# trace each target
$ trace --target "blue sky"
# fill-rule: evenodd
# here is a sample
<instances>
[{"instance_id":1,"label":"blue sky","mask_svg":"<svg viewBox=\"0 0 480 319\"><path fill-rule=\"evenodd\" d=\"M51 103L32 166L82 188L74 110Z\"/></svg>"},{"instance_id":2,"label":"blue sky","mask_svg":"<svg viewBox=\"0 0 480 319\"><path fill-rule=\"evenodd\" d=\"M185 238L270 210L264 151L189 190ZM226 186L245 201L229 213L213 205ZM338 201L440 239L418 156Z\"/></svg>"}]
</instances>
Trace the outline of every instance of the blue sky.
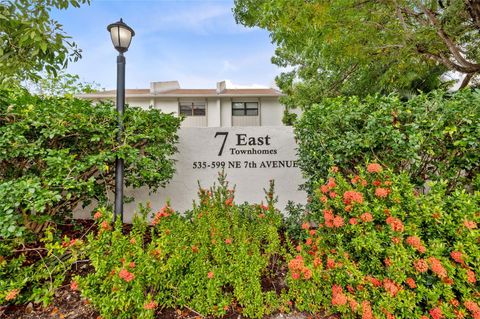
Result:
<instances>
[{"instance_id":1,"label":"blue sky","mask_svg":"<svg viewBox=\"0 0 480 319\"><path fill-rule=\"evenodd\" d=\"M126 55L127 63L126 84L127 88L148 88L151 81L178 80L183 88L214 88L217 81L228 80L237 85L271 87L274 83L274 78L282 71L269 61L275 50L267 32L257 28L247 28L236 24L232 13L233 1L226 0L206 1L197 0L183 1L165 0L135 1L113 0L92 0L92 5L53 12L52 16L62 24L65 32L70 35L83 51L81 60L70 65L67 71L80 76L83 81L96 82L106 89L116 88L116 54L105 26L121 18L135 30L136 34Z\"/></svg>"}]
</instances>

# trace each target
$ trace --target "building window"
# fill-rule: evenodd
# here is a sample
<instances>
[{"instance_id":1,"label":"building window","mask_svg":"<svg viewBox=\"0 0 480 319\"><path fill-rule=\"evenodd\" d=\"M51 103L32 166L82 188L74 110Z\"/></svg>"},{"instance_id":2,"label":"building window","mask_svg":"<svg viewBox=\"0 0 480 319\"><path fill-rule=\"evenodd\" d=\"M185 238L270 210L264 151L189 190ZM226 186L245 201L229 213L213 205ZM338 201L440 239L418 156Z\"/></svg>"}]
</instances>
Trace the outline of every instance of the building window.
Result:
<instances>
[{"instance_id":1,"label":"building window","mask_svg":"<svg viewBox=\"0 0 480 319\"><path fill-rule=\"evenodd\" d=\"M258 102L233 102L232 105L232 115L235 116L258 116Z\"/></svg>"},{"instance_id":2,"label":"building window","mask_svg":"<svg viewBox=\"0 0 480 319\"><path fill-rule=\"evenodd\" d=\"M180 114L186 116L205 116L206 114L206 109L205 102L180 102Z\"/></svg>"}]
</instances>

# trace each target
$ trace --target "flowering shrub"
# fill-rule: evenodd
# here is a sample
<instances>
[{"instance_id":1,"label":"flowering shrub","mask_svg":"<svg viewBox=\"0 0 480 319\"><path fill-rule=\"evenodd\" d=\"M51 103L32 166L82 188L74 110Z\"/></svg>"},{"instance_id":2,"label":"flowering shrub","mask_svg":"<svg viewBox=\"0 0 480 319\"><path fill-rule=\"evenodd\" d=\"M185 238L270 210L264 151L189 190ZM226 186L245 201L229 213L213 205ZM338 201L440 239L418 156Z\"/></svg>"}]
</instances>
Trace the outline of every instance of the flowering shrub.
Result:
<instances>
[{"instance_id":1,"label":"flowering shrub","mask_svg":"<svg viewBox=\"0 0 480 319\"><path fill-rule=\"evenodd\" d=\"M314 312L324 309L342 313L342 318L434 318L480 318L480 294L478 288L480 272L480 247L479 243L480 193L470 194L458 191L446 196L444 185L435 184L427 195L418 194L410 183L407 175L396 175L376 164L371 164L357 175L346 178L334 168L327 181L315 185L315 195L309 207L311 212L303 227L307 237L294 251L288 263L289 271L287 279L290 297L299 310Z\"/></svg>"},{"instance_id":2,"label":"flowering shrub","mask_svg":"<svg viewBox=\"0 0 480 319\"><path fill-rule=\"evenodd\" d=\"M148 208L141 208L143 217L138 216L134 219L132 231L127 235L123 234L121 224L117 223L112 230L108 222L111 216L100 210L95 216L99 233L90 235L85 251L96 271L83 278L76 278L75 283L81 292L100 312L103 318L153 318L155 310L165 307L185 307L203 315L223 315L232 309L240 307L243 314L250 317L261 317L277 308L277 296L275 291L262 291L262 281L270 276L268 270L280 249L278 230L282 217L273 207L273 194L267 195L267 205L237 205L234 201L234 192L221 176L219 187L199 190L199 202L184 218L167 205L152 216L151 228L144 217L149 212Z\"/></svg>"},{"instance_id":3,"label":"flowering shrub","mask_svg":"<svg viewBox=\"0 0 480 319\"><path fill-rule=\"evenodd\" d=\"M79 239L72 239L65 237L61 240L57 240L52 231L49 229L44 232L44 236L40 241L44 243L44 247L31 247L27 248L16 241L4 241L0 242L0 305L26 303L30 301L37 303L49 304L53 300L56 289L64 283L67 273L73 264L78 261L83 241Z\"/></svg>"}]
</instances>

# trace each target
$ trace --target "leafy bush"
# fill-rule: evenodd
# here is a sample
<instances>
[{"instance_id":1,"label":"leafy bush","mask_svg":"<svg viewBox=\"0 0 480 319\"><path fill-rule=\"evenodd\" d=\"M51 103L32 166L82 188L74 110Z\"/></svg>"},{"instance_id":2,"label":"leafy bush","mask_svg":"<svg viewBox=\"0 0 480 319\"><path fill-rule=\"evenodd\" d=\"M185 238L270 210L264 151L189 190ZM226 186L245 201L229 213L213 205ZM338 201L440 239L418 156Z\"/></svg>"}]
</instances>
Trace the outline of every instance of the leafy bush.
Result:
<instances>
[{"instance_id":1,"label":"leafy bush","mask_svg":"<svg viewBox=\"0 0 480 319\"><path fill-rule=\"evenodd\" d=\"M144 185L154 188L162 186L171 178L174 172L172 156L176 150L175 146L180 119L164 114L157 110L144 110L137 108L127 108L123 120L125 129L120 146L116 140L117 130L117 115L111 104L93 104L88 101L73 98L41 97L31 95L25 91L0 91L0 237L21 236L24 224L34 228L56 218L62 218L70 213L76 205L95 199L101 202L106 200L106 193L113 185L115 159L117 155L125 160L125 181L127 186L138 187Z\"/></svg>"},{"instance_id":2,"label":"leafy bush","mask_svg":"<svg viewBox=\"0 0 480 319\"><path fill-rule=\"evenodd\" d=\"M20 241L16 240L5 241L0 242L0 305L9 304L24 304L31 301L37 303L50 304L54 296L56 289L60 287L64 282L68 272L73 264L79 260L80 252L80 248L83 244L83 240L64 237L62 241L55 237L53 232L48 228L41 240L43 247L35 247L22 245Z\"/></svg>"},{"instance_id":3,"label":"leafy bush","mask_svg":"<svg viewBox=\"0 0 480 319\"><path fill-rule=\"evenodd\" d=\"M447 196L444 184L435 184L427 195L418 194L406 174L396 175L390 171L384 171L379 164L369 164L367 171L359 170L360 174L347 179L335 167L327 182L315 184L315 195L312 201L310 219L301 226L309 237L297 247L289 261L289 272L287 280L291 297L298 309L313 312L324 309L342 313L342 318L441 318L463 318L480 316L478 282L480 271L479 221L480 193L469 194L464 191L456 191Z\"/></svg>"},{"instance_id":4,"label":"leafy bush","mask_svg":"<svg viewBox=\"0 0 480 319\"><path fill-rule=\"evenodd\" d=\"M242 313L250 317L261 317L277 308L278 299L275 289L263 291L262 282L273 275L269 272L280 250L280 242L278 231L281 221L281 214L273 208L273 196L269 196L268 206L258 205L235 205L233 192L221 177L220 185L209 190L199 189L199 202L186 218L176 213L167 205L153 216L152 227L148 226L144 216L149 213L149 208L142 208L142 217L136 215L130 235L124 235L119 222L112 231L109 222L111 217L103 211L96 212L99 231L97 235L90 235L85 251L96 271L83 278L76 279L83 295L99 310L103 318L153 318L155 310L162 307L185 307L203 315L222 315L238 305L242 308Z\"/></svg>"},{"instance_id":5,"label":"leafy bush","mask_svg":"<svg viewBox=\"0 0 480 319\"><path fill-rule=\"evenodd\" d=\"M453 190L456 186L479 187L480 159L480 127L479 123L480 113L480 90L467 90L453 93L448 93L441 91L417 95L405 103L395 96L382 96L368 97L363 100L355 97L342 97L326 99L320 104L313 106L306 111L296 125L296 135L299 145L300 166L311 184L315 181L327 175L329 167L336 165L347 173L355 172L355 167L369 161L375 161L391 168L396 172L407 172L415 184L423 185L426 180L448 180L448 190Z\"/></svg>"}]
</instances>

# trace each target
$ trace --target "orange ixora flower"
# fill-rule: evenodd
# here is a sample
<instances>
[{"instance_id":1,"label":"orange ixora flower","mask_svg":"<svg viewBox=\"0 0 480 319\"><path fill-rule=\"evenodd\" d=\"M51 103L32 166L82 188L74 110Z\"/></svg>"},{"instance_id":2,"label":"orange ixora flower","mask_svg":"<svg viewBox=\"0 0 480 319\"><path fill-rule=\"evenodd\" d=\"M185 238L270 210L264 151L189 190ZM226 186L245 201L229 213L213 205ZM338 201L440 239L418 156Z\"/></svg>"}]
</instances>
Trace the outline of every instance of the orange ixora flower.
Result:
<instances>
[{"instance_id":1,"label":"orange ixora flower","mask_svg":"<svg viewBox=\"0 0 480 319\"><path fill-rule=\"evenodd\" d=\"M381 198L386 198L388 195L390 191L389 189L385 188L384 188L379 187L375 189L375 196Z\"/></svg>"},{"instance_id":2,"label":"orange ixora flower","mask_svg":"<svg viewBox=\"0 0 480 319\"><path fill-rule=\"evenodd\" d=\"M390 224L391 229L396 232L403 232L404 228L404 226L401 220L397 218L393 217L389 216L391 217L387 217L386 222L389 226Z\"/></svg>"},{"instance_id":3,"label":"orange ixora flower","mask_svg":"<svg viewBox=\"0 0 480 319\"><path fill-rule=\"evenodd\" d=\"M470 284L471 283L475 284L477 280L476 279L475 273L472 270L468 269L467 272L467 280Z\"/></svg>"},{"instance_id":4,"label":"orange ixora flower","mask_svg":"<svg viewBox=\"0 0 480 319\"><path fill-rule=\"evenodd\" d=\"M338 215L334 217L333 222L333 226L338 228L343 226L344 224L344 220L340 215L339 217Z\"/></svg>"},{"instance_id":5,"label":"orange ixora flower","mask_svg":"<svg viewBox=\"0 0 480 319\"><path fill-rule=\"evenodd\" d=\"M410 236L406 238L406 243L414 248L420 252L423 253L426 251L426 248L422 245L421 240L419 237L415 236Z\"/></svg>"},{"instance_id":6,"label":"orange ixora flower","mask_svg":"<svg viewBox=\"0 0 480 319\"><path fill-rule=\"evenodd\" d=\"M447 278L447 272L446 270L438 259L432 256L428 260L430 264L432 271L440 278Z\"/></svg>"},{"instance_id":7,"label":"orange ixora flower","mask_svg":"<svg viewBox=\"0 0 480 319\"><path fill-rule=\"evenodd\" d=\"M155 214L153 219L152 221L152 225L154 226L158 224L162 218L165 218L170 216L173 212L172 208L169 207L168 204L163 207Z\"/></svg>"},{"instance_id":8,"label":"orange ixora flower","mask_svg":"<svg viewBox=\"0 0 480 319\"><path fill-rule=\"evenodd\" d=\"M463 224L466 228L470 229L474 229L477 228L477 223L473 221L465 220Z\"/></svg>"},{"instance_id":9,"label":"orange ixora flower","mask_svg":"<svg viewBox=\"0 0 480 319\"><path fill-rule=\"evenodd\" d=\"M415 289L417 287L416 284L415 280L413 278L409 277L405 280L405 281L408 286L412 289Z\"/></svg>"},{"instance_id":10,"label":"orange ixora flower","mask_svg":"<svg viewBox=\"0 0 480 319\"><path fill-rule=\"evenodd\" d=\"M359 204L363 203L363 197L362 193L358 192L351 190L353 191L346 191L343 195L343 200L345 205L349 205L355 203L359 203Z\"/></svg>"},{"instance_id":11,"label":"orange ixora flower","mask_svg":"<svg viewBox=\"0 0 480 319\"><path fill-rule=\"evenodd\" d=\"M79 287L78 284L78 282L74 280L72 281L71 281L70 285L70 289L73 291L77 291Z\"/></svg>"},{"instance_id":12,"label":"orange ixora flower","mask_svg":"<svg viewBox=\"0 0 480 319\"><path fill-rule=\"evenodd\" d=\"M444 316L441 309L438 307L434 308L432 308L429 312L433 319L443 319L444 317Z\"/></svg>"},{"instance_id":13,"label":"orange ixora flower","mask_svg":"<svg viewBox=\"0 0 480 319\"><path fill-rule=\"evenodd\" d=\"M368 172L371 173L378 173L382 171L383 170L380 164L376 163L370 163L372 164L368 164L367 169Z\"/></svg>"},{"instance_id":14,"label":"orange ixora flower","mask_svg":"<svg viewBox=\"0 0 480 319\"><path fill-rule=\"evenodd\" d=\"M386 292L390 294L393 297L395 297L400 290L400 287L393 281L389 279L384 279L383 282L383 286Z\"/></svg>"},{"instance_id":15,"label":"orange ixora flower","mask_svg":"<svg viewBox=\"0 0 480 319\"><path fill-rule=\"evenodd\" d=\"M476 302L472 301L469 300L464 302L465 308L469 310L471 312L474 319L479 319L480 317L480 308Z\"/></svg>"},{"instance_id":16,"label":"orange ixora flower","mask_svg":"<svg viewBox=\"0 0 480 319\"><path fill-rule=\"evenodd\" d=\"M233 197L230 197L225 200L225 205L228 206L233 206Z\"/></svg>"},{"instance_id":17,"label":"orange ixora flower","mask_svg":"<svg viewBox=\"0 0 480 319\"><path fill-rule=\"evenodd\" d=\"M464 264L464 262L463 257L461 252L457 251L452 251L450 254L450 255L454 261L458 262L456 263Z\"/></svg>"},{"instance_id":18,"label":"orange ixora flower","mask_svg":"<svg viewBox=\"0 0 480 319\"><path fill-rule=\"evenodd\" d=\"M207 276L209 279L213 279L214 277L214 272L210 271L211 272L208 272Z\"/></svg>"},{"instance_id":19,"label":"orange ixora flower","mask_svg":"<svg viewBox=\"0 0 480 319\"><path fill-rule=\"evenodd\" d=\"M130 281L134 280L135 276L134 274L123 268L124 269L121 269L119 273L119 277L126 281L126 282L130 282Z\"/></svg>"},{"instance_id":20,"label":"orange ixora flower","mask_svg":"<svg viewBox=\"0 0 480 319\"><path fill-rule=\"evenodd\" d=\"M362 304L362 319L374 319L371 307L369 301L363 301Z\"/></svg>"},{"instance_id":21,"label":"orange ixora flower","mask_svg":"<svg viewBox=\"0 0 480 319\"><path fill-rule=\"evenodd\" d=\"M345 305L347 302L347 298L343 292L343 288L337 285L333 285L332 288L332 299L331 301L332 305L336 306L339 305Z\"/></svg>"},{"instance_id":22,"label":"orange ixora flower","mask_svg":"<svg viewBox=\"0 0 480 319\"><path fill-rule=\"evenodd\" d=\"M111 227L109 223L110 222L104 221L101 224L101 229L107 231L111 229Z\"/></svg>"},{"instance_id":23,"label":"orange ixora flower","mask_svg":"<svg viewBox=\"0 0 480 319\"><path fill-rule=\"evenodd\" d=\"M147 310L153 310L158 306L157 302L153 301L149 301L151 302L144 304L144 309Z\"/></svg>"},{"instance_id":24,"label":"orange ixora flower","mask_svg":"<svg viewBox=\"0 0 480 319\"><path fill-rule=\"evenodd\" d=\"M20 291L19 289L15 289L11 290L6 294L5 299L7 301L8 301L12 300L16 298Z\"/></svg>"},{"instance_id":25,"label":"orange ixora flower","mask_svg":"<svg viewBox=\"0 0 480 319\"><path fill-rule=\"evenodd\" d=\"M427 271L428 271L428 265L426 261L422 259L421 259L414 261L414 267L418 272L423 273Z\"/></svg>"},{"instance_id":26,"label":"orange ixora flower","mask_svg":"<svg viewBox=\"0 0 480 319\"><path fill-rule=\"evenodd\" d=\"M310 228L310 224L308 222L304 222L301 227L303 230L308 230Z\"/></svg>"},{"instance_id":27,"label":"orange ixora flower","mask_svg":"<svg viewBox=\"0 0 480 319\"><path fill-rule=\"evenodd\" d=\"M97 220L101 218L102 217L102 213L99 211L97 211L94 215L93 217L95 221L96 220Z\"/></svg>"},{"instance_id":28,"label":"orange ixora flower","mask_svg":"<svg viewBox=\"0 0 480 319\"><path fill-rule=\"evenodd\" d=\"M373 221L373 216L368 212L366 212L360 216L361 220L364 222L369 222Z\"/></svg>"}]
</instances>

